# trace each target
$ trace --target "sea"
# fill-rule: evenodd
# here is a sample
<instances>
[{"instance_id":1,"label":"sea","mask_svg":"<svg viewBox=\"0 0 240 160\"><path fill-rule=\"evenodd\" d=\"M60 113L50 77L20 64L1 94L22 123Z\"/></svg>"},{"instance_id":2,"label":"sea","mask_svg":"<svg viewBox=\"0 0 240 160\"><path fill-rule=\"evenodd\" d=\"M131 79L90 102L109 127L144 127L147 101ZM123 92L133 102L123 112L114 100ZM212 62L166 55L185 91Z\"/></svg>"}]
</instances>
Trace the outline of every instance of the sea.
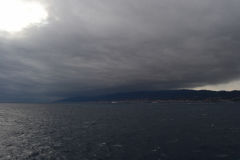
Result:
<instances>
[{"instance_id":1,"label":"sea","mask_svg":"<svg viewBox=\"0 0 240 160\"><path fill-rule=\"evenodd\" d=\"M68 104L0 104L0 160L240 160L240 103L175 103L90 103Z\"/></svg>"}]
</instances>

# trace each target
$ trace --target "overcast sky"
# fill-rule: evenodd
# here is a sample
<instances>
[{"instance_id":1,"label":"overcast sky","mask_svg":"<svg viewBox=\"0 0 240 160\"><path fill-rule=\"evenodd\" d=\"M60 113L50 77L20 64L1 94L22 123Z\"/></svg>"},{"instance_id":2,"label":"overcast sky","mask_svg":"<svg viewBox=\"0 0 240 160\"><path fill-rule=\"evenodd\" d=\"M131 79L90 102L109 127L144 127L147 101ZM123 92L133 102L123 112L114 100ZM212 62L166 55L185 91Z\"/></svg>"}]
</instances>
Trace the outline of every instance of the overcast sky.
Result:
<instances>
[{"instance_id":1,"label":"overcast sky","mask_svg":"<svg viewBox=\"0 0 240 160\"><path fill-rule=\"evenodd\" d=\"M0 30L0 100L29 99L36 100L55 99L80 95L87 95L141 90L194 88L215 89L240 89L239 81L240 75L240 0L234 0L66 0L41 0L40 3L44 5L48 13L48 17L44 24L32 25L17 33L11 34ZM227 83L234 81L233 85Z\"/></svg>"}]
</instances>

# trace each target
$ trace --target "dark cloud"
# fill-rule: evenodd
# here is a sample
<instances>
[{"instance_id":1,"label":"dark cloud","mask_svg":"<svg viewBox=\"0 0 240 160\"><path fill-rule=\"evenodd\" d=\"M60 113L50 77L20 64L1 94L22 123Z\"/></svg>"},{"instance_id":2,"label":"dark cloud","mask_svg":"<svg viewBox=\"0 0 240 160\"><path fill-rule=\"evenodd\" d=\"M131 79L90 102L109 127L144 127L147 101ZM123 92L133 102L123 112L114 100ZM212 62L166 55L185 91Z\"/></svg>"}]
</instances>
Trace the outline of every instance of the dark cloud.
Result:
<instances>
[{"instance_id":1,"label":"dark cloud","mask_svg":"<svg viewBox=\"0 0 240 160\"><path fill-rule=\"evenodd\" d=\"M223 83L238 79L240 74L239 54L240 48L240 1L236 0L141 0L93 0L89 1L83 0L70 0L66 1L48 0L40 1L47 7L49 14L48 24L29 28L15 36L1 34L0 41L0 87L2 99L23 99L27 98L38 99L51 99L80 94L93 94L109 92L155 89L167 89L190 88L213 84Z\"/></svg>"}]
</instances>

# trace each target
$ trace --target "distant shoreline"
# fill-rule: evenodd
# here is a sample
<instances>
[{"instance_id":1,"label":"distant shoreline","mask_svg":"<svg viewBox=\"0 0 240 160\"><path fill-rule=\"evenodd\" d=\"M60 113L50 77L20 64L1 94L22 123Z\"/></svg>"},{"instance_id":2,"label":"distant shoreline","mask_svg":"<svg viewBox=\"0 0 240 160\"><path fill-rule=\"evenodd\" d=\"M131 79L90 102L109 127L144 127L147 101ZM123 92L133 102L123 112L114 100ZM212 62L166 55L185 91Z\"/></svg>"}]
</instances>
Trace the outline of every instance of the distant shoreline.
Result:
<instances>
[{"instance_id":1,"label":"distant shoreline","mask_svg":"<svg viewBox=\"0 0 240 160\"><path fill-rule=\"evenodd\" d=\"M83 96L66 98L58 101L56 101L56 103L81 102L98 102L119 103L141 102L150 103L156 103L177 102L182 102L186 103L191 102L205 102L209 103L224 102L240 102L240 91L214 91L202 90L198 91L194 90L164 90L162 91L144 91L134 92L118 93L105 95L95 96Z\"/></svg>"},{"instance_id":2,"label":"distant shoreline","mask_svg":"<svg viewBox=\"0 0 240 160\"><path fill-rule=\"evenodd\" d=\"M240 103L240 101L226 100L153 100L155 101L147 100L125 100L121 101L93 101L77 102L54 102L57 104L70 104L87 103L91 103L108 104L125 104L123 103L129 104L140 103L155 104L172 103L181 103L198 104L207 103L207 104L224 103Z\"/></svg>"}]
</instances>

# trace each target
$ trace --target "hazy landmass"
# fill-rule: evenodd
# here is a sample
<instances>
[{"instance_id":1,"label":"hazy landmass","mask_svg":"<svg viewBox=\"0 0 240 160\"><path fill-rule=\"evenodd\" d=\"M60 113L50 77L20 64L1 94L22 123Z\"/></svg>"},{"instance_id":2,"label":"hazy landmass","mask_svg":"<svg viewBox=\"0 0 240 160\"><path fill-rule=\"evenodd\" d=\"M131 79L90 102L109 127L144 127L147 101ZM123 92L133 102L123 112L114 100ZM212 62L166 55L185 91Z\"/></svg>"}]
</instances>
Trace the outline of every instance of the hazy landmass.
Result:
<instances>
[{"instance_id":1,"label":"hazy landmass","mask_svg":"<svg viewBox=\"0 0 240 160\"><path fill-rule=\"evenodd\" d=\"M229 101L240 101L240 91L214 91L202 90L198 91L194 90L164 90L160 91L142 91L136 92L118 93L105 95L95 96L87 96L89 97L83 96L73 97L67 98L56 102L66 103L71 102L91 102L91 101L95 102L99 101L100 102L104 101L111 102L130 102L135 101L154 102L175 101L199 101L208 102Z\"/></svg>"}]
</instances>

